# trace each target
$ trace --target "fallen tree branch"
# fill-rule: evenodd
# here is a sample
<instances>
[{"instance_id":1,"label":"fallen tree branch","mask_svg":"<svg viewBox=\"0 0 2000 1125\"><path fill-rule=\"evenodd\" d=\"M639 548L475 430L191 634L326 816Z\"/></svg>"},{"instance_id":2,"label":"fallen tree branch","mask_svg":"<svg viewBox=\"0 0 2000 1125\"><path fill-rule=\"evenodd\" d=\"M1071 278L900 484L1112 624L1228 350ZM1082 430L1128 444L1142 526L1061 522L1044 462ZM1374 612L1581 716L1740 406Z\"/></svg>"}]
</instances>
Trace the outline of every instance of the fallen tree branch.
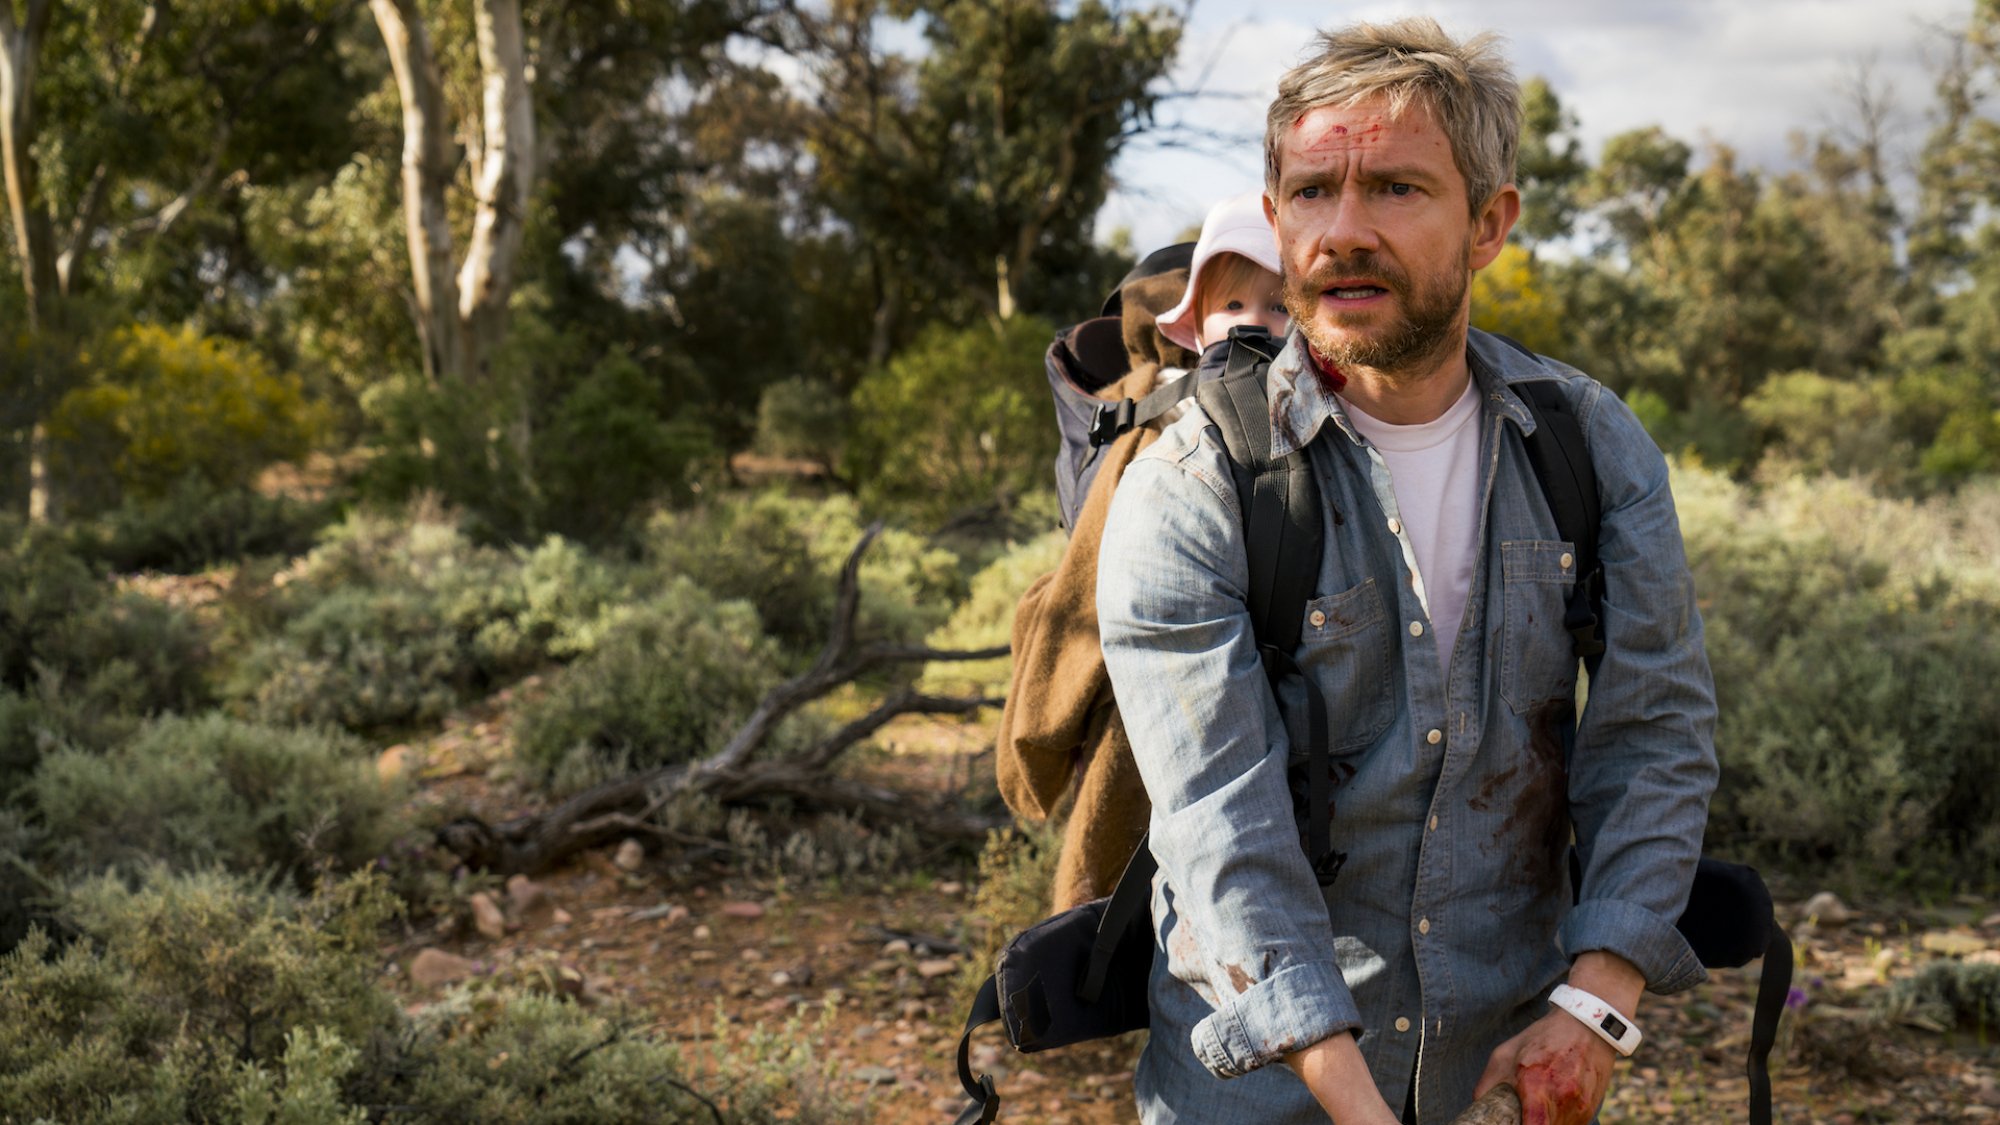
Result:
<instances>
[{"instance_id":1,"label":"fallen tree branch","mask_svg":"<svg viewBox=\"0 0 2000 1125\"><path fill-rule=\"evenodd\" d=\"M649 820L679 796L704 793L728 804L753 804L783 798L809 810L846 812L912 825L927 836L975 842L1009 821L1004 817L973 814L947 806L930 806L896 790L831 774L845 752L904 714L968 715L1004 702L995 698L933 696L905 686L892 692L866 715L847 723L807 750L780 758L754 758L782 721L805 705L880 667L915 662L982 660L1006 655L1008 647L963 651L901 645L856 645L861 559L883 528L879 521L868 528L842 567L829 639L811 668L767 693L721 750L701 760L664 766L601 784L542 812L491 825L475 817L460 818L438 830L438 841L469 867L505 874L541 872L579 853L636 833L668 836Z\"/></svg>"}]
</instances>

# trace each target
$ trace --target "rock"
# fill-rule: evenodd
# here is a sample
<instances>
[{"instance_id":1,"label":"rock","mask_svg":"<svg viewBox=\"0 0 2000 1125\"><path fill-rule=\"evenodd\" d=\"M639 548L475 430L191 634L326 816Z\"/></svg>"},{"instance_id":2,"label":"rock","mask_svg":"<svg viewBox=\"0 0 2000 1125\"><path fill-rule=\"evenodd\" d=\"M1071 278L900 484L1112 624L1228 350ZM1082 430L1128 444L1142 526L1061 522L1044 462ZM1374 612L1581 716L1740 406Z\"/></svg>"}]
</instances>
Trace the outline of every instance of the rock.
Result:
<instances>
[{"instance_id":1,"label":"rock","mask_svg":"<svg viewBox=\"0 0 2000 1125\"><path fill-rule=\"evenodd\" d=\"M754 962L762 960L765 955L762 950L754 947L746 947L740 950L740 959L745 962Z\"/></svg>"},{"instance_id":2,"label":"rock","mask_svg":"<svg viewBox=\"0 0 2000 1125\"><path fill-rule=\"evenodd\" d=\"M850 1033L850 1038L856 1041L864 1041L873 1037L881 1030L875 1023L863 1023L856 1026Z\"/></svg>"},{"instance_id":3,"label":"rock","mask_svg":"<svg viewBox=\"0 0 2000 1125\"><path fill-rule=\"evenodd\" d=\"M791 1008L793 1003L789 998L779 997L766 1002L760 1007L763 1012L770 1015L776 1015L788 1012Z\"/></svg>"},{"instance_id":4,"label":"rock","mask_svg":"<svg viewBox=\"0 0 2000 1125\"><path fill-rule=\"evenodd\" d=\"M882 952L885 957L907 955L912 952L912 945L905 939L894 939L884 944Z\"/></svg>"},{"instance_id":5,"label":"rock","mask_svg":"<svg viewBox=\"0 0 2000 1125\"><path fill-rule=\"evenodd\" d=\"M932 1105L933 1110L940 1113L956 1116L966 1108L966 1100L962 1098L940 1097L933 1100Z\"/></svg>"},{"instance_id":6,"label":"rock","mask_svg":"<svg viewBox=\"0 0 2000 1125\"><path fill-rule=\"evenodd\" d=\"M765 910L763 906L754 902L741 901L726 903L721 907L720 912L727 917L745 920L755 920L764 916Z\"/></svg>"},{"instance_id":7,"label":"rock","mask_svg":"<svg viewBox=\"0 0 2000 1125\"><path fill-rule=\"evenodd\" d=\"M870 974L881 976L895 975L898 967L895 962L885 959L878 959L865 966L863 971Z\"/></svg>"},{"instance_id":8,"label":"rock","mask_svg":"<svg viewBox=\"0 0 2000 1125\"><path fill-rule=\"evenodd\" d=\"M1048 1084L1049 1078L1041 1072L1023 1070L1013 1076L1013 1085L1017 1088L1034 1088Z\"/></svg>"},{"instance_id":9,"label":"rock","mask_svg":"<svg viewBox=\"0 0 2000 1125\"><path fill-rule=\"evenodd\" d=\"M885 1067L877 1066L863 1066L850 1071L847 1076L851 1080L870 1085L893 1085L899 1080L896 1072Z\"/></svg>"},{"instance_id":10,"label":"rock","mask_svg":"<svg viewBox=\"0 0 2000 1125\"><path fill-rule=\"evenodd\" d=\"M1819 926L1830 928L1838 928L1853 920L1853 912L1833 893L1823 891L1812 896L1800 907L1801 919L1816 919Z\"/></svg>"},{"instance_id":11,"label":"rock","mask_svg":"<svg viewBox=\"0 0 2000 1125\"><path fill-rule=\"evenodd\" d=\"M938 884L937 889L941 895L956 897L964 892L964 884L954 881L948 881Z\"/></svg>"},{"instance_id":12,"label":"rock","mask_svg":"<svg viewBox=\"0 0 2000 1125\"><path fill-rule=\"evenodd\" d=\"M1992 931L2000 931L2000 913L1994 913L1983 919L1979 924L1981 929Z\"/></svg>"},{"instance_id":13,"label":"rock","mask_svg":"<svg viewBox=\"0 0 2000 1125\"><path fill-rule=\"evenodd\" d=\"M1968 955L1965 959L1968 964L2000 965L2000 949L1992 949L1988 948Z\"/></svg>"},{"instance_id":14,"label":"rock","mask_svg":"<svg viewBox=\"0 0 2000 1125\"><path fill-rule=\"evenodd\" d=\"M913 1032L901 1032L892 1039L897 1047L906 1049L916 1047L920 1041L920 1037Z\"/></svg>"},{"instance_id":15,"label":"rock","mask_svg":"<svg viewBox=\"0 0 2000 1125\"><path fill-rule=\"evenodd\" d=\"M524 875L516 874L508 880L506 886L509 916L517 922L525 926L538 926L553 920L555 906L545 887Z\"/></svg>"},{"instance_id":16,"label":"rock","mask_svg":"<svg viewBox=\"0 0 2000 1125\"><path fill-rule=\"evenodd\" d=\"M479 892L471 896L469 903L478 932L489 939L496 940L504 937L507 931L505 915L489 893Z\"/></svg>"},{"instance_id":17,"label":"rock","mask_svg":"<svg viewBox=\"0 0 2000 1125\"><path fill-rule=\"evenodd\" d=\"M686 955L691 962L703 963L715 961L719 956L712 950L701 949L691 951Z\"/></svg>"},{"instance_id":18,"label":"rock","mask_svg":"<svg viewBox=\"0 0 2000 1125\"><path fill-rule=\"evenodd\" d=\"M790 988L795 982L790 972L783 970L779 970L772 973L769 979L772 986L778 988Z\"/></svg>"},{"instance_id":19,"label":"rock","mask_svg":"<svg viewBox=\"0 0 2000 1125\"><path fill-rule=\"evenodd\" d=\"M1921 947L1928 952L1947 957L1966 957L1982 952L1988 948L1987 942L1977 936L1959 931L1925 933L1920 940Z\"/></svg>"},{"instance_id":20,"label":"rock","mask_svg":"<svg viewBox=\"0 0 2000 1125\"><path fill-rule=\"evenodd\" d=\"M553 925L566 926L573 922L573 916L567 911L559 907L552 910L551 921Z\"/></svg>"},{"instance_id":21,"label":"rock","mask_svg":"<svg viewBox=\"0 0 2000 1125\"><path fill-rule=\"evenodd\" d=\"M958 967L958 960L947 958L920 960L917 966L918 975L926 979L932 979L948 975L957 971Z\"/></svg>"},{"instance_id":22,"label":"rock","mask_svg":"<svg viewBox=\"0 0 2000 1125\"><path fill-rule=\"evenodd\" d=\"M660 920L665 922L667 926L672 926L689 917L691 912L684 905L665 903L636 911L629 916L629 921L642 922Z\"/></svg>"},{"instance_id":23,"label":"rock","mask_svg":"<svg viewBox=\"0 0 2000 1125\"><path fill-rule=\"evenodd\" d=\"M408 745L400 744L389 748L379 755L376 762L378 777L384 781L394 781L410 775L415 771L418 761L415 751Z\"/></svg>"},{"instance_id":24,"label":"rock","mask_svg":"<svg viewBox=\"0 0 2000 1125\"><path fill-rule=\"evenodd\" d=\"M427 948L420 951L410 964L408 971L411 981L420 988L434 989L474 976L476 971L476 962L435 948Z\"/></svg>"},{"instance_id":25,"label":"rock","mask_svg":"<svg viewBox=\"0 0 2000 1125\"><path fill-rule=\"evenodd\" d=\"M903 1002L900 1009L900 1018L913 1021L926 1018L930 1015L932 1010L930 1005L922 1000L910 999Z\"/></svg>"},{"instance_id":26,"label":"rock","mask_svg":"<svg viewBox=\"0 0 2000 1125\"><path fill-rule=\"evenodd\" d=\"M644 848L637 840L629 838L620 843L614 854L612 862L618 869L627 873L637 872L643 864L645 857Z\"/></svg>"},{"instance_id":27,"label":"rock","mask_svg":"<svg viewBox=\"0 0 2000 1125\"><path fill-rule=\"evenodd\" d=\"M713 935L712 929L707 924L701 924L696 926L692 933L692 937L698 941L706 941L711 939Z\"/></svg>"}]
</instances>

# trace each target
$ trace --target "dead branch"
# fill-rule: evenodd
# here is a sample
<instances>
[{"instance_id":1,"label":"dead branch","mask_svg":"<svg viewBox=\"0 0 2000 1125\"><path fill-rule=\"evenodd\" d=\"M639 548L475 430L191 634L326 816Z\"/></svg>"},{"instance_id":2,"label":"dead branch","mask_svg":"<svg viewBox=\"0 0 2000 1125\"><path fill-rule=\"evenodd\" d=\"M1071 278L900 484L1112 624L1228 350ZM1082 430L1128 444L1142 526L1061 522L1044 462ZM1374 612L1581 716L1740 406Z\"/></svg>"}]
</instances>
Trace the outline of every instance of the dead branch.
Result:
<instances>
[{"instance_id":1,"label":"dead branch","mask_svg":"<svg viewBox=\"0 0 2000 1125\"><path fill-rule=\"evenodd\" d=\"M856 643L856 623L860 600L860 568L864 554L883 529L879 521L868 528L842 567L829 639L810 669L768 692L722 749L702 760L665 766L601 784L545 811L492 825L468 816L439 829L438 841L467 865L504 874L541 872L581 852L636 833L660 835L649 828L650 818L679 796L704 792L727 804L754 804L784 798L805 809L850 812L910 825L932 838L975 841L1007 823L1006 818L971 814L951 807L927 805L893 789L831 774L841 755L903 714L970 714L1003 703L998 698L933 696L905 687L891 693L866 715L851 721L803 752L761 760L755 756L785 717L879 667L918 662L979 660L1006 655L1008 647L971 651L937 650L918 646Z\"/></svg>"}]
</instances>

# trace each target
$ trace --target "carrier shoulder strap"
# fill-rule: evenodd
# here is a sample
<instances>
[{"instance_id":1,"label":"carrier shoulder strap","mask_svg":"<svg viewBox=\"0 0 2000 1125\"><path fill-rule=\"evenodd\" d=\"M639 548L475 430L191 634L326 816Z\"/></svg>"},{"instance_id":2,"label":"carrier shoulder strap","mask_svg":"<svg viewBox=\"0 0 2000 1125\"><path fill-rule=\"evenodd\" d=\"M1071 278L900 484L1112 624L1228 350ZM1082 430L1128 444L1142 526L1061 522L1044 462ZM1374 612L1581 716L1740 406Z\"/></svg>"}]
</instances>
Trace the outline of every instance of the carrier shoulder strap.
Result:
<instances>
[{"instance_id":1,"label":"carrier shoulder strap","mask_svg":"<svg viewBox=\"0 0 2000 1125\"><path fill-rule=\"evenodd\" d=\"M1269 367L1282 345L1263 331L1233 329L1223 377L1197 387L1196 399L1223 439L1243 520L1248 577L1247 602L1260 657L1273 686L1283 679L1297 679L1307 696L1308 766L1306 825L1309 856L1321 886L1331 885L1346 857L1330 844L1327 711L1318 685L1297 666L1294 655L1300 641L1306 604L1310 601L1323 556L1322 493L1305 449L1296 449L1281 457L1273 457L1268 382Z\"/></svg>"},{"instance_id":2,"label":"carrier shoulder strap","mask_svg":"<svg viewBox=\"0 0 2000 1125\"><path fill-rule=\"evenodd\" d=\"M1526 437L1526 451L1561 537L1574 545L1577 577L1565 609L1565 626L1572 636L1575 653L1594 675L1606 648L1601 634L1603 577L1598 551L1601 505L1594 468L1580 419L1556 380L1533 380L1515 384L1535 420L1534 432ZM1526 349L1504 336L1498 338L1525 353Z\"/></svg>"},{"instance_id":3,"label":"carrier shoulder strap","mask_svg":"<svg viewBox=\"0 0 2000 1125\"><path fill-rule=\"evenodd\" d=\"M1100 406L1089 433L1089 440L1093 449L1106 445L1132 429L1154 421L1194 394L1197 383L1193 370L1189 370L1176 378L1161 384L1143 398L1136 400L1129 398Z\"/></svg>"}]
</instances>

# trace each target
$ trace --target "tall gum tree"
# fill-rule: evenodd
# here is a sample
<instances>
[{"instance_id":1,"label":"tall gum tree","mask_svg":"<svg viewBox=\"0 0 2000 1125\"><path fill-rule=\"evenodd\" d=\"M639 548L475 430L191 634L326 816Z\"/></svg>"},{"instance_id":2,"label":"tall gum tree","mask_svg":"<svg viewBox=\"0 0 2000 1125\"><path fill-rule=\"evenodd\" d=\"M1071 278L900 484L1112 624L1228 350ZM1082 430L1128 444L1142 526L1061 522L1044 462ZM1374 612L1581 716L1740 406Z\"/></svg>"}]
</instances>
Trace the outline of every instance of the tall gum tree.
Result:
<instances>
[{"instance_id":1,"label":"tall gum tree","mask_svg":"<svg viewBox=\"0 0 2000 1125\"><path fill-rule=\"evenodd\" d=\"M396 77L403 124L402 184L414 308L428 377L477 385L490 381L492 357L503 336L538 165L534 103L529 78L520 0L472 0L480 92L476 121L461 129L449 110L440 63L424 13L416 0L369 0ZM462 260L457 253L448 197L458 174L457 135L468 139L464 157L470 168L472 223Z\"/></svg>"}]
</instances>

